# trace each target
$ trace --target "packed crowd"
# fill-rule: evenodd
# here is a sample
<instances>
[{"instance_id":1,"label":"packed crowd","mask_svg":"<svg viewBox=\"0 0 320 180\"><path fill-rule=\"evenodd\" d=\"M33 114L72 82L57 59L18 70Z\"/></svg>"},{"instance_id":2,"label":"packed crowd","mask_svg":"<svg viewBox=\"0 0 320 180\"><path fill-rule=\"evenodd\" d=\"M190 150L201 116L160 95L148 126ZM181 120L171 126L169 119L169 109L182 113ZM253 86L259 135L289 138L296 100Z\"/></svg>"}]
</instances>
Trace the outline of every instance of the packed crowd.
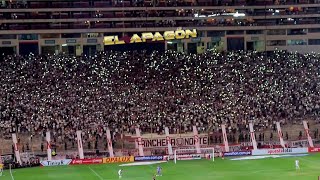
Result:
<instances>
[{"instance_id":1,"label":"packed crowd","mask_svg":"<svg viewBox=\"0 0 320 180\"><path fill-rule=\"evenodd\" d=\"M17 132L22 133L26 132L44 136L44 132L51 130L53 136L71 140L75 138L75 130L82 129L85 137L103 135L107 127L111 128L114 133L133 133L135 128L138 124L144 132L162 133L165 126L169 127L172 133L191 131L192 125L196 125L200 132L211 130L219 132L221 123L226 123L229 132L236 132L248 128L248 121L254 121L256 130L274 127L274 123L277 119L283 124L297 122L306 117L319 120L320 104L320 89L319 78L320 56L315 54L308 54L304 55L280 51L271 53L267 55L253 52L216 53L211 51L201 55L194 55L182 54L168 51L164 53L156 52L150 54L134 52L119 52L101 53L91 57L69 57L64 55L29 57L9 56L0 62L0 131L4 133Z\"/></svg>"},{"instance_id":2,"label":"packed crowd","mask_svg":"<svg viewBox=\"0 0 320 180\"><path fill-rule=\"evenodd\" d=\"M10 8L14 9L19 8L41 8L45 7L50 8L72 8L105 7L165 7L190 6L239 6L254 5L258 6L275 5L290 5L299 3L302 4L315 4L319 3L319 0L268 0L264 1L242 0L196 0L192 1L184 0L127 0L106 0L108 1L100 0L93 0L91 1L81 1L69 2L59 1L50 3L33 1L29 2L30 1L4 1L0 2L0 8Z\"/></svg>"}]
</instances>

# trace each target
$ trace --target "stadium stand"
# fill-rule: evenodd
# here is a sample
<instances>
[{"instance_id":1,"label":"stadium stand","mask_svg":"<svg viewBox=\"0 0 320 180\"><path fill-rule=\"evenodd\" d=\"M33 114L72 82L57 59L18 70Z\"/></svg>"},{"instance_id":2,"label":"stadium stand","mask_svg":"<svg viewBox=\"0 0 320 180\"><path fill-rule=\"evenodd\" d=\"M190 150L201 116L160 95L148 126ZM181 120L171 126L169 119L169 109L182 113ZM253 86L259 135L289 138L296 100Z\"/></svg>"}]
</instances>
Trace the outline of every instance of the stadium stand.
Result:
<instances>
[{"instance_id":1,"label":"stadium stand","mask_svg":"<svg viewBox=\"0 0 320 180\"><path fill-rule=\"evenodd\" d=\"M0 104L0 124L1 140L6 146L1 147L3 152L11 152L11 143L10 134L14 132L19 134L19 138L21 151L39 151L47 130L52 132L54 142L58 149L70 149L75 148L75 130L80 129L83 133L84 145L86 149L106 149L105 140L106 127L110 127L115 141L123 135L129 135L134 133L134 127L139 126L144 134L151 133L164 134L164 126L169 127L170 133L177 134L188 133L192 131L192 125L197 125L199 133L221 132L221 124L226 123L231 142L242 142L249 141L248 135L248 122L253 121L257 139L261 133L265 134L265 141L269 140L270 134L275 133L275 122L280 121L283 128L283 134L287 133L290 140L296 140L305 136L301 121L308 119L312 137L318 138L320 98L319 72L320 58L318 54L302 54L277 51L268 54L244 51L225 53L208 52L201 55L192 55L168 51L164 53L155 52L151 54L135 52L121 52L100 53L93 56L76 57L63 55L51 56L7 56L0 64L1 83ZM219 143L219 138L212 137L212 143ZM118 142L114 145L120 149L124 145Z\"/></svg>"}]
</instances>

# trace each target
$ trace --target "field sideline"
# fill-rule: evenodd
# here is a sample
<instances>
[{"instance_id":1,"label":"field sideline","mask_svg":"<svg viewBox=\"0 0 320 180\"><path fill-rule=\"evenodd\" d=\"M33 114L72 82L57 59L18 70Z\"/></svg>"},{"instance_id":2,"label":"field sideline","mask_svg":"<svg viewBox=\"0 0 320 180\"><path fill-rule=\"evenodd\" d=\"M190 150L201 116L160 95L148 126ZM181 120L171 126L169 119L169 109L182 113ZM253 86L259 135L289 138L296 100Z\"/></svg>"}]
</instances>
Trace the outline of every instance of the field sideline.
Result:
<instances>
[{"instance_id":1,"label":"field sideline","mask_svg":"<svg viewBox=\"0 0 320 180\"><path fill-rule=\"evenodd\" d=\"M253 160L232 161L227 158L223 160L217 158L214 162L207 160L180 161L176 164L172 162L166 163L162 163L163 173L163 177L157 177L157 180L243 180L283 180L287 178L291 180L318 180L318 176L320 176L320 154L313 154L308 156L300 157L272 158ZM101 165L79 165L71 166L49 167L40 167L20 169L13 170L13 176L12 178L8 170L4 170L4 176L0 178L0 180L84 180L118 180L117 172L121 167L124 171L122 180L151 180L152 176L155 172L158 165L133 166L119 167L119 164L103 164ZM296 159L300 160L301 171L295 171L294 162Z\"/></svg>"}]
</instances>

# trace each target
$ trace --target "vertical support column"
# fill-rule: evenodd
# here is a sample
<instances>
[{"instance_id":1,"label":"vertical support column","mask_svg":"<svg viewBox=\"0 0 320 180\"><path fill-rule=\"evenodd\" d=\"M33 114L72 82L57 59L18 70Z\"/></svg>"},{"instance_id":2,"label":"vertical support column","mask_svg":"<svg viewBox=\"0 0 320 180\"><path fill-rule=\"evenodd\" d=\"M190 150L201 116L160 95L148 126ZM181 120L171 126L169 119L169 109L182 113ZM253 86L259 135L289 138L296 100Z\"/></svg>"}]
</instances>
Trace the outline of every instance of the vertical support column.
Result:
<instances>
[{"instance_id":1,"label":"vertical support column","mask_svg":"<svg viewBox=\"0 0 320 180\"><path fill-rule=\"evenodd\" d=\"M224 124L222 126L221 124L223 139L225 148L225 152L229 152L229 148L227 136L226 132L226 128Z\"/></svg>"},{"instance_id":2,"label":"vertical support column","mask_svg":"<svg viewBox=\"0 0 320 180\"><path fill-rule=\"evenodd\" d=\"M173 155L173 151L171 143L171 140L168 127L165 127L166 141L167 141L168 149L168 153L169 155Z\"/></svg>"},{"instance_id":3,"label":"vertical support column","mask_svg":"<svg viewBox=\"0 0 320 180\"><path fill-rule=\"evenodd\" d=\"M137 142L138 140L138 144L139 156L144 156L143 145L143 144L140 131L139 127L136 127L136 129L135 127L136 135L138 139Z\"/></svg>"},{"instance_id":4,"label":"vertical support column","mask_svg":"<svg viewBox=\"0 0 320 180\"><path fill-rule=\"evenodd\" d=\"M83 53L83 44L79 44L75 45L76 47L76 56L81 56Z\"/></svg>"},{"instance_id":5,"label":"vertical support column","mask_svg":"<svg viewBox=\"0 0 320 180\"><path fill-rule=\"evenodd\" d=\"M46 137L47 151L47 155L48 161L51 161L52 159L52 155L51 142L51 138L50 131L47 131L46 133Z\"/></svg>"},{"instance_id":6,"label":"vertical support column","mask_svg":"<svg viewBox=\"0 0 320 180\"><path fill-rule=\"evenodd\" d=\"M314 147L312 138L311 138L309 130L308 125L306 121L303 121L303 124L305 131L309 144L310 147Z\"/></svg>"},{"instance_id":7,"label":"vertical support column","mask_svg":"<svg viewBox=\"0 0 320 180\"><path fill-rule=\"evenodd\" d=\"M197 128L196 126L193 126L193 132L194 136L195 146L197 153L201 154L199 153L201 153L200 146L199 137L198 133Z\"/></svg>"},{"instance_id":8,"label":"vertical support column","mask_svg":"<svg viewBox=\"0 0 320 180\"><path fill-rule=\"evenodd\" d=\"M42 54L42 45L39 40L38 45L38 51L39 55Z\"/></svg>"},{"instance_id":9,"label":"vertical support column","mask_svg":"<svg viewBox=\"0 0 320 180\"><path fill-rule=\"evenodd\" d=\"M249 123L250 133L251 140L253 145L253 149L256 150L257 150L257 144L254 131L253 127L253 123Z\"/></svg>"},{"instance_id":10,"label":"vertical support column","mask_svg":"<svg viewBox=\"0 0 320 180\"><path fill-rule=\"evenodd\" d=\"M55 54L58 55L58 54L62 53L62 47L59 43L58 45L55 45Z\"/></svg>"},{"instance_id":11,"label":"vertical support column","mask_svg":"<svg viewBox=\"0 0 320 180\"><path fill-rule=\"evenodd\" d=\"M108 149L110 157L114 157L113 149L111 136L109 128L108 128L106 132L107 137Z\"/></svg>"},{"instance_id":12,"label":"vertical support column","mask_svg":"<svg viewBox=\"0 0 320 180\"><path fill-rule=\"evenodd\" d=\"M78 150L80 159L84 159L84 156L83 147L81 133L82 133L80 130L76 132L77 136L77 138Z\"/></svg>"},{"instance_id":13,"label":"vertical support column","mask_svg":"<svg viewBox=\"0 0 320 180\"><path fill-rule=\"evenodd\" d=\"M280 145L284 148L285 148L285 144L283 138L283 134L281 130L280 123L281 122L276 122L277 129L278 135L280 141Z\"/></svg>"},{"instance_id":14,"label":"vertical support column","mask_svg":"<svg viewBox=\"0 0 320 180\"><path fill-rule=\"evenodd\" d=\"M12 134L12 138L14 145L14 149L16 160L21 166L22 163L18 147L18 143L16 134L14 133Z\"/></svg>"},{"instance_id":15,"label":"vertical support column","mask_svg":"<svg viewBox=\"0 0 320 180\"><path fill-rule=\"evenodd\" d=\"M19 40L16 47L16 54L19 55L20 55L20 45Z\"/></svg>"}]
</instances>

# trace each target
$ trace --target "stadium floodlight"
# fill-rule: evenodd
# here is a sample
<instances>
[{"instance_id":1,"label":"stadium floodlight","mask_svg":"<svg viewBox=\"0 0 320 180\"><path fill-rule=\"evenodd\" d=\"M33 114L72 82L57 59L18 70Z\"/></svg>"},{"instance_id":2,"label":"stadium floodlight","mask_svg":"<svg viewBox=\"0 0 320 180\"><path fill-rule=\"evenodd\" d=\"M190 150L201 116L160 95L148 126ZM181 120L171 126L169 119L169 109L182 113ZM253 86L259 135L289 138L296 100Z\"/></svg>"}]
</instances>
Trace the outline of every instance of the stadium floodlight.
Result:
<instances>
[{"instance_id":1,"label":"stadium floodlight","mask_svg":"<svg viewBox=\"0 0 320 180\"><path fill-rule=\"evenodd\" d=\"M174 161L176 165L177 161L178 160L198 160L204 158L209 159L213 161L214 161L214 149L213 147L211 148L200 148L201 153L195 153L197 152L195 148L189 149L176 149L174 152Z\"/></svg>"}]
</instances>

